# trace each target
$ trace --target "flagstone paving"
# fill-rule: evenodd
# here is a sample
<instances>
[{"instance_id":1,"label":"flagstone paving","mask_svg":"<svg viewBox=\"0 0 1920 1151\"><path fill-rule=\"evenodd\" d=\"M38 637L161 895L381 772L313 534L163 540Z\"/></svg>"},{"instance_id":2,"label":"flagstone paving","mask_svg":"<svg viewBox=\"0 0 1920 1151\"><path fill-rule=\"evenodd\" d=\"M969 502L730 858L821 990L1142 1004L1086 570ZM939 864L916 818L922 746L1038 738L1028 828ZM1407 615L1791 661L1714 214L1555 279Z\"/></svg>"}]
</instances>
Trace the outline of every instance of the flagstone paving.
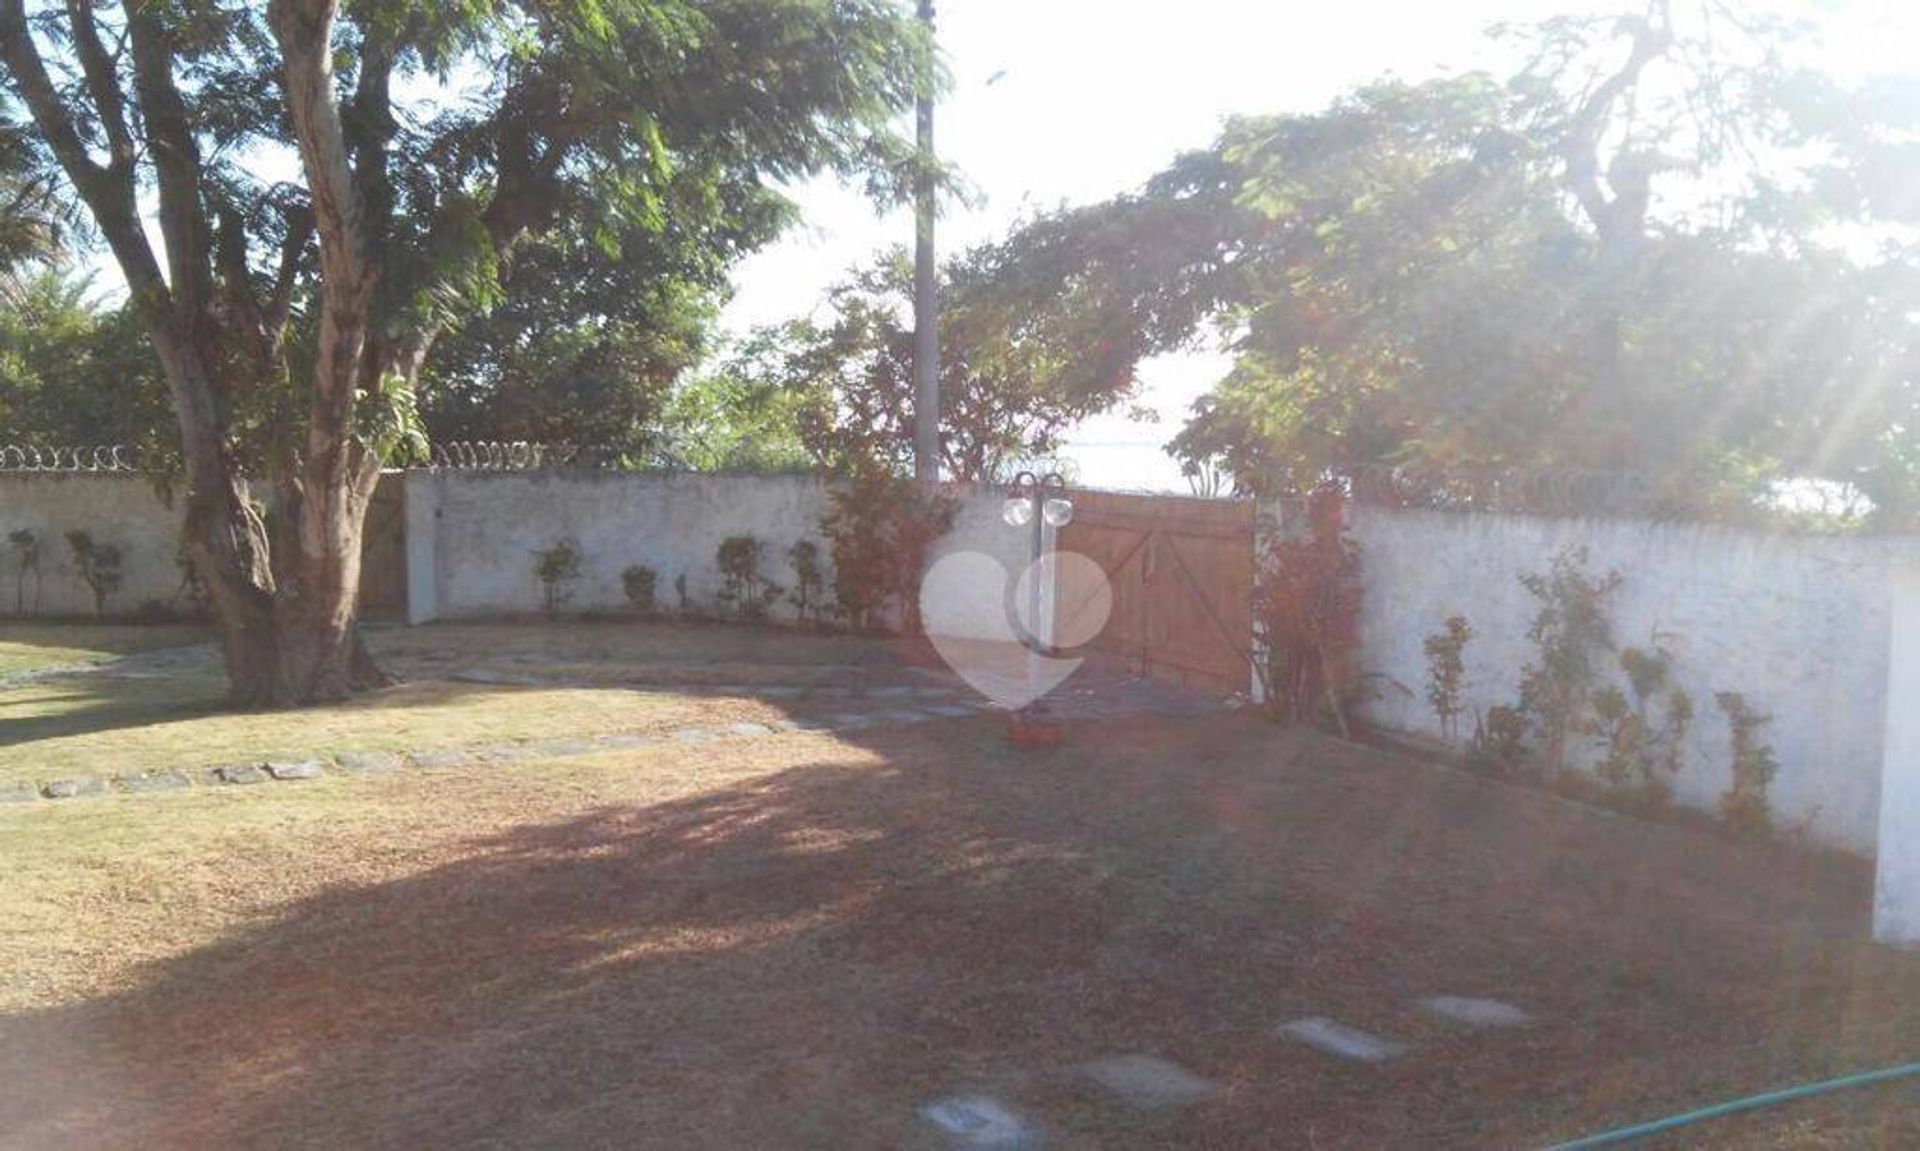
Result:
<instances>
[{"instance_id":1,"label":"flagstone paving","mask_svg":"<svg viewBox=\"0 0 1920 1151\"><path fill-rule=\"evenodd\" d=\"M1216 1092L1216 1084L1177 1064L1154 1055L1134 1053L1099 1059L1080 1066L1080 1073L1111 1095L1131 1106L1145 1110L1156 1110L1195 1104Z\"/></svg>"},{"instance_id":2,"label":"flagstone paving","mask_svg":"<svg viewBox=\"0 0 1920 1151\"><path fill-rule=\"evenodd\" d=\"M1418 1007L1430 1014L1471 1026L1493 1028L1521 1026L1531 1022L1531 1017L1518 1007L1495 999L1446 996L1438 996L1421 1000Z\"/></svg>"},{"instance_id":3,"label":"flagstone paving","mask_svg":"<svg viewBox=\"0 0 1920 1151\"><path fill-rule=\"evenodd\" d=\"M981 1095L957 1095L934 1101L921 1108L921 1115L947 1136L951 1146L969 1151L1033 1151L1045 1143L1042 1130L993 1097Z\"/></svg>"},{"instance_id":4,"label":"flagstone paving","mask_svg":"<svg viewBox=\"0 0 1920 1151\"><path fill-rule=\"evenodd\" d=\"M1378 1036L1325 1017L1310 1017L1283 1024L1278 1030L1282 1036L1335 1057L1368 1063L1382 1063L1406 1053L1410 1049L1406 1044Z\"/></svg>"}]
</instances>

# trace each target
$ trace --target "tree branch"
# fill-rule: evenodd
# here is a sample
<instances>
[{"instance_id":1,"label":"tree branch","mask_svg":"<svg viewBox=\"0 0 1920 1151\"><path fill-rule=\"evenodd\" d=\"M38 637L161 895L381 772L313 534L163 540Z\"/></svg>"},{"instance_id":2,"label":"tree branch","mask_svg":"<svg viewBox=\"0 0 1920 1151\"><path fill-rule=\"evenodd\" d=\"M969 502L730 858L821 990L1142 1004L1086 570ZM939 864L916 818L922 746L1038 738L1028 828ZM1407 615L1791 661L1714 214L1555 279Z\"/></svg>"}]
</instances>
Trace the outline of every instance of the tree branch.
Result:
<instances>
[{"instance_id":1,"label":"tree branch","mask_svg":"<svg viewBox=\"0 0 1920 1151\"><path fill-rule=\"evenodd\" d=\"M202 209L200 158L187 111L173 74L174 44L157 6L142 0L124 0L133 65L133 83L141 114L140 119L156 178L159 197L159 220L177 312L197 325L211 294L210 229ZM205 339L206 333L196 332L197 339Z\"/></svg>"},{"instance_id":2,"label":"tree branch","mask_svg":"<svg viewBox=\"0 0 1920 1151\"><path fill-rule=\"evenodd\" d=\"M62 101L27 26L23 0L0 0L0 58L51 152L88 207L128 281L135 302L151 320L157 308L163 314L170 306L169 291L138 218L132 170L117 172L94 162L76 127L72 110Z\"/></svg>"},{"instance_id":3,"label":"tree branch","mask_svg":"<svg viewBox=\"0 0 1920 1151\"><path fill-rule=\"evenodd\" d=\"M115 59L106 50L100 38L89 0L68 0L67 7L75 51L81 63L88 90L106 135L111 158L110 169L124 174L130 180L135 158L134 142L126 118L124 100Z\"/></svg>"}]
</instances>

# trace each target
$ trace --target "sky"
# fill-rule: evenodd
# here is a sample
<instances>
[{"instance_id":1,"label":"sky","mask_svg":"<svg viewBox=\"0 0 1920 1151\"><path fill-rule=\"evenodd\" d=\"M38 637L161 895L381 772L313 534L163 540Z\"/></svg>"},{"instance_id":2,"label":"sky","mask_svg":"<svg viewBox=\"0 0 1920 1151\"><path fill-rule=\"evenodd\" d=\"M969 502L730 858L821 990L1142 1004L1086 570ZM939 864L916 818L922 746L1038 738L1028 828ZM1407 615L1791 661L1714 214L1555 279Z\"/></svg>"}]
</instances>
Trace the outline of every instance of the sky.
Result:
<instances>
[{"instance_id":1,"label":"sky","mask_svg":"<svg viewBox=\"0 0 1920 1151\"><path fill-rule=\"evenodd\" d=\"M1182 150L1208 145L1229 115L1314 111L1360 83L1390 73L1411 80L1481 67L1504 71L1500 49L1483 34L1496 21L1530 22L1563 11L1605 10L1610 3L1561 0L1353 0L1316 4L1253 0L1182 0L1177 4L1092 0L944 0L937 14L937 37L952 76L952 88L937 111L936 149L977 192L977 204L946 204L936 238L943 251L994 238L1034 211L1097 201L1137 186ZM805 223L786 238L742 263L725 320L730 332L811 312L846 271L886 247L911 243L912 219L904 210L879 217L858 192L823 179L794 189ZM1152 360L1142 368L1143 404L1160 415L1157 423L1140 425L1117 413L1092 420L1071 434L1067 452L1083 482L1096 486L1185 490L1186 484L1159 446L1176 433L1190 405L1226 368L1219 354L1184 354ZM1819 3L1821 10L1841 9L1830 44L1842 70L1909 70L1920 43L1920 0L1864 0L1856 3Z\"/></svg>"}]
</instances>

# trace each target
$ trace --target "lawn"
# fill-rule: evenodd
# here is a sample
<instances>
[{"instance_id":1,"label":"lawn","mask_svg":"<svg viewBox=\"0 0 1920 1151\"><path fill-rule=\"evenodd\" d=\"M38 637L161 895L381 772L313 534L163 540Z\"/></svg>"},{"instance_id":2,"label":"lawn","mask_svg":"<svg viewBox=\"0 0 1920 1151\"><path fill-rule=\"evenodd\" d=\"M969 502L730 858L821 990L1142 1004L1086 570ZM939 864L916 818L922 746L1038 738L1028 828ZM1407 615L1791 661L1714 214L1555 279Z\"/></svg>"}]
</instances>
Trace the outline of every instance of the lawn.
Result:
<instances>
[{"instance_id":1,"label":"lawn","mask_svg":"<svg viewBox=\"0 0 1920 1151\"><path fill-rule=\"evenodd\" d=\"M211 645L186 665L161 675L68 675L0 690L0 783L40 784L72 776L122 776L162 769L195 769L270 759L325 757L348 751L428 751L620 732L647 732L704 723L777 722L791 709L751 696L756 686L860 685L898 677L902 651L891 642L859 637L801 635L738 627L589 623L557 625L461 625L373 630L369 642L404 683L346 704L303 711L232 714L222 708L226 685ZM15 628L0 631L0 654L46 666L78 662L74 653L107 655L208 639L205 633L179 629ZM718 689L699 695L669 689L692 685Z\"/></svg>"},{"instance_id":2,"label":"lawn","mask_svg":"<svg viewBox=\"0 0 1920 1151\"><path fill-rule=\"evenodd\" d=\"M64 665L90 664L144 651L207 642L212 638L207 629L194 625L44 624L0 623L0 676Z\"/></svg>"},{"instance_id":3,"label":"lawn","mask_svg":"<svg viewBox=\"0 0 1920 1151\"><path fill-rule=\"evenodd\" d=\"M1641 823L1241 718L1112 722L1076 729L1067 748L1039 755L1010 752L991 717L852 734L794 733L687 750L655 747L555 762L0 809L0 1146L942 1148L917 1108L951 1092L988 1092L1046 1127L1049 1148L1524 1148L1776 1085L1912 1059L1920 1021L1920 961L1867 944L1866 867ZM1696 1131L1664 1146L1796 1149L1920 1146L1920 1093L1887 1087ZM1086 1059L1154 1052L1214 1081L1220 1092L1192 1108L1136 1112L1094 1091L1071 1070ZM1412 1043L1409 1054L1379 1067L1346 1064L1276 1038L1277 1023L1322 1014ZM1431 994L1498 996L1538 1019L1519 1031L1469 1031L1419 1015L1408 1001Z\"/></svg>"}]
</instances>

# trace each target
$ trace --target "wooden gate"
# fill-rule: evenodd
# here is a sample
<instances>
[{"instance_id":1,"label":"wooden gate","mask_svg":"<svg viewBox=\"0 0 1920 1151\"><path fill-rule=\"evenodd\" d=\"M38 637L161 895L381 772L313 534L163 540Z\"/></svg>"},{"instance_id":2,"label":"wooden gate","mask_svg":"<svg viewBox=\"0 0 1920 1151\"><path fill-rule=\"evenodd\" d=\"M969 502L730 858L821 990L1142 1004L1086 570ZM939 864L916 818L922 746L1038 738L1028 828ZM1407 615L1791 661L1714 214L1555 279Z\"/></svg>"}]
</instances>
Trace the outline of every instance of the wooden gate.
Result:
<instances>
[{"instance_id":1,"label":"wooden gate","mask_svg":"<svg viewBox=\"0 0 1920 1151\"><path fill-rule=\"evenodd\" d=\"M1059 549L1082 554L1097 562L1112 591L1112 617L1090 646L1122 656L1139 672L1224 694L1250 690L1255 507L1254 502L1074 491L1074 520L1060 532ZM1091 589L1070 587L1065 579L1057 592L1060 627L1064 632L1092 600Z\"/></svg>"},{"instance_id":2,"label":"wooden gate","mask_svg":"<svg viewBox=\"0 0 1920 1151\"><path fill-rule=\"evenodd\" d=\"M382 475L369 504L362 540L360 589L360 613L363 618L385 621L405 620L407 613L407 580L405 534L404 473L388 472Z\"/></svg>"}]
</instances>

